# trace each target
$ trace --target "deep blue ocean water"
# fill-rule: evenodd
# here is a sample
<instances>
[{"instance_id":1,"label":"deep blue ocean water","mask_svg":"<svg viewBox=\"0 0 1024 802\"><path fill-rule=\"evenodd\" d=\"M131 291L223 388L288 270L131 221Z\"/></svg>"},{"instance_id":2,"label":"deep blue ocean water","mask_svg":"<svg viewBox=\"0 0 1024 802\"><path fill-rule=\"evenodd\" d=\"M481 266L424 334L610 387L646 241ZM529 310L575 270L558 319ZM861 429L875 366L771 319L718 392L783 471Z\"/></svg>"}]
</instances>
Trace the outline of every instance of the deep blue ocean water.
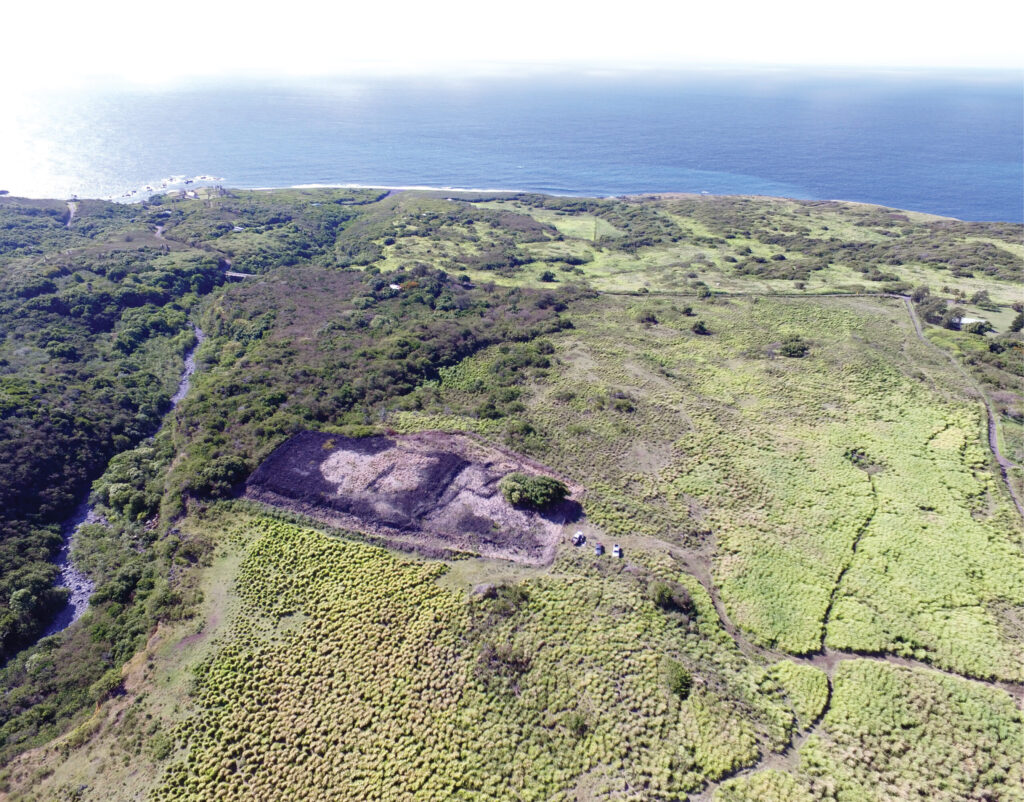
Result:
<instances>
[{"instance_id":1,"label":"deep blue ocean water","mask_svg":"<svg viewBox=\"0 0 1024 802\"><path fill-rule=\"evenodd\" d=\"M314 184L514 189L566 194L607 195L662 191L768 195L861 201L973 220L1024 220L1024 92L1020 74L928 75L750 73L718 72L654 75L443 80L327 79L194 85L161 91L129 89L37 95L9 106L7 130L0 149L0 189L31 196L142 197L170 176L210 176L231 187L273 187Z\"/></svg>"}]
</instances>

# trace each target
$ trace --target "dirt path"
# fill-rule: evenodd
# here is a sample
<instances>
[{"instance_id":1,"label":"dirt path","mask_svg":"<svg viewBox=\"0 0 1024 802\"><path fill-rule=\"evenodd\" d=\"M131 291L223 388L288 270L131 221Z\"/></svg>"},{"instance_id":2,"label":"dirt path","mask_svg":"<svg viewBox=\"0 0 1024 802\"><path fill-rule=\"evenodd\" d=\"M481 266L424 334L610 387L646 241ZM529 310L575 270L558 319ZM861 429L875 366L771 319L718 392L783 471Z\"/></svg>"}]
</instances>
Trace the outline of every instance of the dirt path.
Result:
<instances>
[{"instance_id":1,"label":"dirt path","mask_svg":"<svg viewBox=\"0 0 1024 802\"><path fill-rule=\"evenodd\" d=\"M762 751L760 759L754 764L729 774L706 786L690 798L698 802L710 802L716 790L727 780L750 775L766 769L793 770L798 764L798 752L810 736L818 731L831 706L835 670L841 663L853 660L870 660L898 667L932 671L959 679L982 683L1001 690L1010 695L1018 709L1024 709L1024 683L970 677L917 660L888 654L850 652L830 649L825 644L829 618L843 576L851 565L861 538L877 511L877 497L874 493L874 480L869 476L876 501L872 512L860 528L853 544L851 556L837 578L822 624L821 648L818 652L806 655L794 655L754 644L731 619L713 578L710 554L706 551L681 550L663 542L672 557L705 588L711 600L721 625L730 636L742 654L755 661L769 663L785 660L812 665L825 673L828 684L828 694L825 705L816 720L805 728L796 732L790 742L781 752ZM916 335L921 342L943 354L983 402L988 422L988 443L1017 511L1024 517L1024 507L1010 480L1009 470L1018 466L1001 453L998 442L998 423L991 403L981 387L953 355L928 339L910 297L901 295L882 295L877 297L899 298L905 305ZM681 293L655 293L665 295L685 295ZM759 293L742 293L751 297ZM612 292L604 294L629 294Z\"/></svg>"},{"instance_id":2,"label":"dirt path","mask_svg":"<svg viewBox=\"0 0 1024 802\"><path fill-rule=\"evenodd\" d=\"M841 663L854 660L870 660L898 667L931 671L958 679L982 683L1002 690L1010 695L1018 709L1024 709L1024 683L970 677L917 660L889 654L851 652L831 649L824 645L827 628L827 616L823 619L822 634L822 648L817 652L805 655L796 655L758 645L752 642L731 619L712 578L711 563L708 551L680 549L662 541L658 541L682 568L697 580L708 593L722 627L730 636L741 653L754 662L769 664L785 660L814 666L825 674L828 686L826 701L819 715L805 728L795 731L789 744L781 752L762 749L760 757L754 764L731 773L707 785L698 793L689 797L696 802L711 802L715 791L727 780L750 775L769 768L790 772L798 766L799 751L810 736L818 732L831 706L835 671ZM875 514L873 510L857 537L866 529ZM843 574L848 566L845 566L836 582L838 588Z\"/></svg>"},{"instance_id":3,"label":"dirt path","mask_svg":"<svg viewBox=\"0 0 1024 802\"><path fill-rule=\"evenodd\" d=\"M843 565L835 581L822 619L821 634L821 649L824 653L827 631L835 601L845 575L854 562L860 542L873 520L878 511L878 501L877 490L872 476L869 473L867 477L870 483L872 496L872 509L855 534L848 558Z\"/></svg>"},{"instance_id":4,"label":"dirt path","mask_svg":"<svg viewBox=\"0 0 1024 802\"><path fill-rule=\"evenodd\" d=\"M822 624L822 648L811 655L795 655L753 643L732 621L712 578L710 557L707 553L693 550L681 550L662 542L674 559L707 591L715 607L719 622L745 657L755 662L770 664L785 660L812 666L824 673L828 688L825 703L817 717L805 727L794 732L792 739L780 752L762 749L760 757L754 764L729 773L689 797L694 802L712 802L716 791L727 780L750 775L771 768L781 771L792 771L799 765L800 751L810 736L819 731L833 699L834 679L839 665L854 660L868 660L902 668L934 671L947 676L986 684L1004 690L1011 695L1018 709L1024 709L1024 683L981 679L966 676L917 660L889 655L880 655L827 648L823 643L827 624Z\"/></svg>"},{"instance_id":5,"label":"dirt path","mask_svg":"<svg viewBox=\"0 0 1024 802\"><path fill-rule=\"evenodd\" d=\"M908 296L889 296L899 298L903 301L920 341L939 352L951 362L953 366L980 398L985 408L988 424L988 439L989 447L999 467L1001 476L1013 503L1021 517L1024 518L1024 503L1013 485L1009 474L1010 470L1021 467L1001 453L998 441L998 422L992 404L984 390L962 365L956 357L927 338L924 334L920 320L912 301Z\"/></svg>"},{"instance_id":6,"label":"dirt path","mask_svg":"<svg viewBox=\"0 0 1024 802\"><path fill-rule=\"evenodd\" d=\"M827 679L827 694L825 703L820 714L805 728L795 731L789 743L781 752L762 752L760 758L755 764L736 771L704 786L698 794L689 798L694 802L713 802L715 793L722 784L730 780L750 776L759 772L772 769L782 772L792 772L799 768L799 753L806 742L812 735L817 734L832 701L833 689L832 679L829 675Z\"/></svg>"},{"instance_id":7,"label":"dirt path","mask_svg":"<svg viewBox=\"0 0 1024 802\"><path fill-rule=\"evenodd\" d=\"M66 228L70 229L77 212L77 202L73 201L67 201L67 207L69 212L69 216L66 224Z\"/></svg>"},{"instance_id":8,"label":"dirt path","mask_svg":"<svg viewBox=\"0 0 1024 802\"><path fill-rule=\"evenodd\" d=\"M709 594L721 624L745 656L768 664L785 660L811 665L823 671L831 678L840 663L853 660L869 660L887 663L899 667L928 670L944 674L951 677L987 684L1004 690L1017 700L1019 706L1024 703L1024 683L999 680L990 680L964 675L923 661L890 654L836 650L823 646L819 651L803 655L798 655L758 645L752 642L731 619L711 575L710 559L706 553L689 550L681 550L662 542L671 557L700 583Z\"/></svg>"}]
</instances>

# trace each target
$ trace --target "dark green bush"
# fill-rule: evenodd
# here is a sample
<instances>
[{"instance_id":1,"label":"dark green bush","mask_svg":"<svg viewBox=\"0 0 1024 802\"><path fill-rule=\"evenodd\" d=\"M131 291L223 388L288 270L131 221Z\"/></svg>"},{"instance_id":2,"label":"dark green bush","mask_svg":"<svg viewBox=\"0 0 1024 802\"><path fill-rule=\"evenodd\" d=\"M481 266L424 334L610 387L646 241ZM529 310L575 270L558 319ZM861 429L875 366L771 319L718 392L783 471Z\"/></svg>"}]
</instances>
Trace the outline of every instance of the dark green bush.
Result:
<instances>
[{"instance_id":1,"label":"dark green bush","mask_svg":"<svg viewBox=\"0 0 1024 802\"><path fill-rule=\"evenodd\" d=\"M664 665L664 676L666 685L671 692L678 697L683 700L687 699L692 689L693 681L692 676L688 670L681 664L674 660L666 658Z\"/></svg>"},{"instance_id":2,"label":"dark green bush","mask_svg":"<svg viewBox=\"0 0 1024 802\"><path fill-rule=\"evenodd\" d=\"M794 335L783 342L778 352L783 356L793 358L801 358L807 355L810 346L797 335Z\"/></svg>"},{"instance_id":3,"label":"dark green bush","mask_svg":"<svg viewBox=\"0 0 1024 802\"><path fill-rule=\"evenodd\" d=\"M683 585L674 582L670 583L661 581L656 581L650 585L650 596L655 605L665 610L692 614L695 608L689 592Z\"/></svg>"},{"instance_id":4,"label":"dark green bush","mask_svg":"<svg viewBox=\"0 0 1024 802\"><path fill-rule=\"evenodd\" d=\"M535 476L522 473L514 473L508 475L501 480L500 487L505 499L513 505L541 510L547 509L568 497L569 491L565 484L559 480L544 476Z\"/></svg>"}]
</instances>

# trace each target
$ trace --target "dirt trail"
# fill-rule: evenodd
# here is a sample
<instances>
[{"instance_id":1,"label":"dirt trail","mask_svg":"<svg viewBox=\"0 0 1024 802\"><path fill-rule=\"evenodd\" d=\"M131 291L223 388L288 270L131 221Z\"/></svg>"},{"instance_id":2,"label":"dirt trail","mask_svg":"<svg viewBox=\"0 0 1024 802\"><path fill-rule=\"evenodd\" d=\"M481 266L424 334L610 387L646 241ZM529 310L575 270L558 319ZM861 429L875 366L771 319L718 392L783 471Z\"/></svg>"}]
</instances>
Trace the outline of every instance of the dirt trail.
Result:
<instances>
[{"instance_id":1,"label":"dirt trail","mask_svg":"<svg viewBox=\"0 0 1024 802\"><path fill-rule=\"evenodd\" d=\"M808 739L818 732L826 714L830 707L833 693L832 678L827 677L827 697L821 712L808 726L795 732L789 744L781 752L762 752L758 761L754 764L734 772L704 786L699 793L690 797L693 802L713 802L714 794L723 783L730 780L750 776L762 771L772 769L783 772L794 772L799 766L799 753Z\"/></svg>"},{"instance_id":2,"label":"dirt trail","mask_svg":"<svg viewBox=\"0 0 1024 802\"><path fill-rule=\"evenodd\" d=\"M768 663L785 660L812 665L823 671L831 678L839 663L852 660L869 660L888 663L895 666L933 671L952 677L987 684L1004 690L1017 700L1019 706L1024 702L1024 683L999 680L991 680L968 676L923 661L885 653L857 652L837 650L823 646L819 651L803 655L794 654L754 644L732 621L711 576L710 560L707 554L691 550L682 550L664 543L671 557L675 560L704 587L711 599L722 626L734 641L738 649L747 657Z\"/></svg>"},{"instance_id":3,"label":"dirt trail","mask_svg":"<svg viewBox=\"0 0 1024 802\"><path fill-rule=\"evenodd\" d=\"M869 660L903 668L927 670L958 679L982 683L1002 690L1010 695L1018 709L1024 709L1024 683L969 677L922 661L889 654L851 652L831 649L823 645L827 631L827 616L823 622L822 647L818 652L804 655L796 655L754 644L731 619L712 578L711 563L708 551L680 549L658 540L675 561L704 587L712 601L721 625L733 640L740 652L753 661L768 664L785 660L814 666L825 673L828 685L826 702L817 718L806 727L795 732L791 741L781 752L762 750L759 760L752 765L729 774L706 786L698 793L689 797L696 802L710 802L719 786L727 780L750 775L769 768L786 771L795 769L798 764L799 750L810 736L818 732L831 704L835 671L841 663L854 660ZM858 535L858 540L874 514L873 510ZM838 589L843 572L835 584Z\"/></svg>"},{"instance_id":4,"label":"dirt trail","mask_svg":"<svg viewBox=\"0 0 1024 802\"><path fill-rule=\"evenodd\" d=\"M998 422L990 400L984 390L960 363L955 356L925 337L921 323L910 297L901 295L889 297L898 297L903 301L920 341L939 352L951 362L953 366L980 398L985 408L988 422L988 439L989 447L999 466L1002 479L1019 514L1024 518L1024 502L1014 487L1009 474L1010 469L1022 468L1001 453L998 441Z\"/></svg>"},{"instance_id":5,"label":"dirt trail","mask_svg":"<svg viewBox=\"0 0 1024 802\"><path fill-rule=\"evenodd\" d=\"M67 201L67 207L69 212L69 216L66 224L66 228L70 229L77 212L77 202L73 201Z\"/></svg>"},{"instance_id":6,"label":"dirt trail","mask_svg":"<svg viewBox=\"0 0 1024 802\"><path fill-rule=\"evenodd\" d=\"M867 477L871 487L872 499L872 508L867 517L857 530L853 540L848 558L843 565L835 581L822 619L821 636L821 650L824 651L828 625L831 619L832 611L844 577L856 558L857 551L862 538L869 527L878 511L878 501L877 490L872 476L869 473Z\"/></svg>"},{"instance_id":7,"label":"dirt trail","mask_svg":"<svg viewBox=\"0 0 1024 802\"><path fill-rule=\"evenodd\" d=\"M1004 691L1012 697L1018 709L1024 709L1024 683L970 677L917 660L888 654L850 652L831 649L825 646L828 620L842 579L851 564L861 537L878 510L873 478L869 476L876 501L873 510L859 530L852 547L852 554L838 576L823 620L821 648L818 652L805 655L794 655L754 644L732 621L713 579L710 555L705 551L681 550L664 543L670 554L684 570L696 579L708 593L721 624L741 652L750 659L767 662L786 660L812 665L825 673L828 684L828 696L820 715L807 727L795 733L790 743L780 752L765 751L755 764L731 773L708 785L690 798L698 802L710 802L716 790L727 780L750 775L769 768L791 770L796 767L800 748L811 735L818 731L831 706L835 670L840 663L852 660L870 660L898 667L934 671L948 676L985 684ZM1000 452L998 441L998 423L991 403L983 390L957 359L925 336L922 325L910 298L903 295L882 295L877 297L899 298L905 305L916 335L922 343L942 353L982 401L987 414L989 447L997 462L1005 485L1018 512L1024 518L1024 505L1010 480L1009 469L1020 468ZM731 293L739 295L761 295L757 293ZM842 297L846 294L830 294L829 297ZM680 293L656 293L666 295L684 295ZM629 294L612 292L604 294Z\"/></svg>"}]
</instances>

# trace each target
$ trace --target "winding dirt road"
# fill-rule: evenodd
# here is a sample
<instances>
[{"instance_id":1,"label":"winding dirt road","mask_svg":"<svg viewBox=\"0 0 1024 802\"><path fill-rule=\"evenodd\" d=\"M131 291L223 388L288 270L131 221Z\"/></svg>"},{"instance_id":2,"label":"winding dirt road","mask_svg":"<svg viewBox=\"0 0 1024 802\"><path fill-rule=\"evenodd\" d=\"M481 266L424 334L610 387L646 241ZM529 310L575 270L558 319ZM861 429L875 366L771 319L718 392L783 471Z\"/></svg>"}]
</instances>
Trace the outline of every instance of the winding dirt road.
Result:
<instances>
[{"instance_id":1,"label":"winding dirt road","mask_svg":"<svg viewBox=\"0 0 1024 802\"><path fill-rule=\"evenodd\" d=\"M822 647L819 651L804 655L796 655L754 644L731 619L712 578L710 557L707 551L681 550L662 542L669 554L685 572L694 577L709 595L721 625L730 636L740 652L752 661L770 664L785 660L814 666L825 674L828 686L825 704L817 717L805 728L795 731L791 740L782 751L762 750L760 759L754 764L731 773L707 785L700 792L690 797L696 802L710 802L719 786L728 780L753 774L764 769L793 770L798 764L798 752L810 736L818 732L832 702L834 673L841 663L854 660L869 660L903 668L928 670L959 679L982 683L1002 690L1012 697L1018 709L1024 708L1024 683L981 679L962 675L918 660L887 654L849 652L831 649L823 645L827 629L827 620L822 625Z\"/></svg>"},{"instance_id":2,"label":"winding dirt road","mask_svg":"<svg viewBox=\"0 0 1024 802\"><path fill-rule=\"evenodd\" d=\"M903 295L895 296L903 300L917 335L920 340L946 357L971 388L976 392L985 407L988 423L988 437L989 447L999 467L1003 481L1019 514L1024 518L1024 503L1013 485L1009 473L1011 469L1020 469L1020 466L1013 462L1000 451L998 440L998 422L992 404L984 390L954 356L927 338L924 334L922 325L911 298Z\"/></svg>"}]
</instances>

